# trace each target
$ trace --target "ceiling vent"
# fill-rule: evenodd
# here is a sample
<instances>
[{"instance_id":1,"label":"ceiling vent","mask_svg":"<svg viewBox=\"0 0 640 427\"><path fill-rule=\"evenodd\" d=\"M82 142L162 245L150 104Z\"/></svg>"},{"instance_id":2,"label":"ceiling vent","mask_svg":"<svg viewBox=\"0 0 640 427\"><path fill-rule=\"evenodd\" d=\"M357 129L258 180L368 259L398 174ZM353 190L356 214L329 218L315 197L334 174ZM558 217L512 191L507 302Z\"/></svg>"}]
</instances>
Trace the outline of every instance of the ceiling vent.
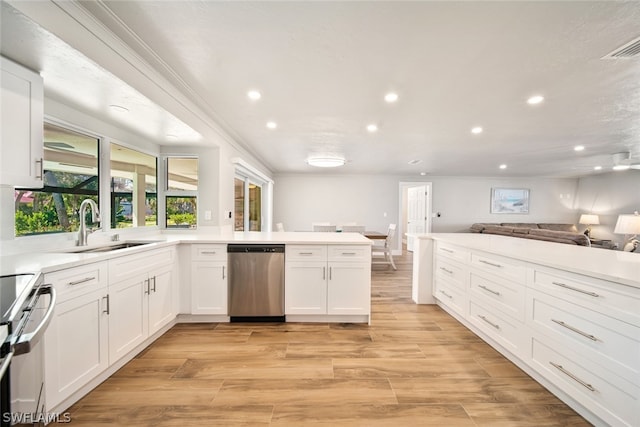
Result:
<instances>
[{"instance_id":1,"label":"ceiling vent","mask_svg":"<svg viewBox=\"0 0 640 427\"><path fill-rule=\"evenodd\" d=\"M640 37L639 37L624 45L610 53L604 56L602 59L629 59L634 58L640 55Z\"/></svg>"}]
</instances>

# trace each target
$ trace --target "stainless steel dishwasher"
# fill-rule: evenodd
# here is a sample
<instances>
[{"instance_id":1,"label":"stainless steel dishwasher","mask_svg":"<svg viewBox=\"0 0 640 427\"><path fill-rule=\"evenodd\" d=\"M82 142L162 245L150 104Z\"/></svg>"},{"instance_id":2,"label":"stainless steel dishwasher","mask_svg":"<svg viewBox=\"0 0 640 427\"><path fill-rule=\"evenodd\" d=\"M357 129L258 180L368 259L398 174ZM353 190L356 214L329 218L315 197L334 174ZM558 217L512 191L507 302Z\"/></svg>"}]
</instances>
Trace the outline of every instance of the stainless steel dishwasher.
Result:
<instances>
[{"instance_id":1,"label":"stainless steel dishwasher","mask_svg":"<svg viewBox=\"0 0 640 427\"><path fill-rule=\"evenodd\" d=\"M262 244L228 244L228 251L229 315L232 322L253 321L285 321L284 308L284 266L285 256L284 245Z\"/></svg>"}]
</instances>

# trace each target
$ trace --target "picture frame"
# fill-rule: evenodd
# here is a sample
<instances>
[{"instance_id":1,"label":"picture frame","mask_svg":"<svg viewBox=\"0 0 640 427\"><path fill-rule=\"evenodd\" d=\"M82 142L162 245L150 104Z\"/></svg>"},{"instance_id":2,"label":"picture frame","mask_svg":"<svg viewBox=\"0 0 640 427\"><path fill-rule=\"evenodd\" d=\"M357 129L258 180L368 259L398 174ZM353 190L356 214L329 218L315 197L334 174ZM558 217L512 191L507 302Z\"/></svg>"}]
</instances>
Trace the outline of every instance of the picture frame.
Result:
<instances>
[{"instance_id":1,"label":"picture frame","mask_svg":"<svg viewBox=\"0 0 640 427\"><path fill-rule=\"evenodd\" d=\"M491 199L490 212L493 214L529 214L529 205L530 193L529 189L523 188L492 188L491 193Z\"/></svg>"}]
</instances>

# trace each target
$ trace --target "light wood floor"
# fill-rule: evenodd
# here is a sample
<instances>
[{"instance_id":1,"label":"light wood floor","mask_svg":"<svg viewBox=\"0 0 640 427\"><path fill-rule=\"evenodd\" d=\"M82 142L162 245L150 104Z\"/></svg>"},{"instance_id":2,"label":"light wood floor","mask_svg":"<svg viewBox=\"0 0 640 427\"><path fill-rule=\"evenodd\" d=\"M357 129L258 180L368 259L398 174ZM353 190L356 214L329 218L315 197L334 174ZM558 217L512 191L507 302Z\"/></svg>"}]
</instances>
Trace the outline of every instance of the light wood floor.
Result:
<instances>
[{"instance_id":1,"label":"light wood floor","mask_svg":"<svg viewBox=\"0 0 640 427\"><path fill-rule=\"evenodd\" d=\"M588 423L515 366L436 306L415 305L410 301L411 258L409 254L397 259L398 272L383 266L373 266L372 325L340 324L181 324L174 327L128 364L70 409L73 426L119 425L124 426L293 426L322 424L336 426L584 426Z\"/></svg>"}]
</instances>

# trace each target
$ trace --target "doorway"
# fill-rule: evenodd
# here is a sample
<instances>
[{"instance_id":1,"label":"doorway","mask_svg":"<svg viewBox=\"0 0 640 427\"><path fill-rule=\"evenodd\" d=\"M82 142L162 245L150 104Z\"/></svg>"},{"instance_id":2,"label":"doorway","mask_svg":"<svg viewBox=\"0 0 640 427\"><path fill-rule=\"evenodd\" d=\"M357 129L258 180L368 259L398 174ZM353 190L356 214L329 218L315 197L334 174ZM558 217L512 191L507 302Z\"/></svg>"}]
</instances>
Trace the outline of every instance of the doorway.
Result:
<instances>
[{"instance_id":1,"label":"doorway","mask_svg":"<svg viewBox=\"0 0 640 427\"><path fill-rule=\"evenodd\" d=\"M406 233L416 233L418 234L431 232L432 224L432 183L428 182L400 182L399 220L399 235L403 237L399 240L401 245L405 243L408 251L413 251L414 239L406 235Z\"/></svg>"}]
</instances>

